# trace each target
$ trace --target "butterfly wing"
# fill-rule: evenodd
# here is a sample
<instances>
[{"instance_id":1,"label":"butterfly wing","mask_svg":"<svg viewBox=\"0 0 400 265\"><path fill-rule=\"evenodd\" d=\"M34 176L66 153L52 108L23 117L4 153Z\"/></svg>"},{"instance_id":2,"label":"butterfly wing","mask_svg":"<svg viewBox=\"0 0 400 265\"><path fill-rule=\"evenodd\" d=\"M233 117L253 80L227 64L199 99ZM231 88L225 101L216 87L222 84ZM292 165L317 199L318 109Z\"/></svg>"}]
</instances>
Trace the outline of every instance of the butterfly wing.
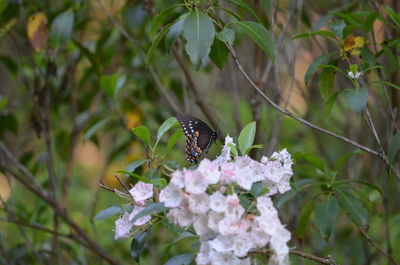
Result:
<instances>
[{"instance_id":1,"label":"butterfly wing","mask_svg":"<svg viewBox=\"0 0 400 265\"><path fill-rule=\"evenodd\" d=\"M180 123L187 139L186 142L186 151L187 159L192 163L197 163L203 152L207 153L212 143L215 142L218 133L216 130L215 132L205 123L199 119L193 116L186 114L178 113L176 117Z\"/></svg>"}]
</instances>

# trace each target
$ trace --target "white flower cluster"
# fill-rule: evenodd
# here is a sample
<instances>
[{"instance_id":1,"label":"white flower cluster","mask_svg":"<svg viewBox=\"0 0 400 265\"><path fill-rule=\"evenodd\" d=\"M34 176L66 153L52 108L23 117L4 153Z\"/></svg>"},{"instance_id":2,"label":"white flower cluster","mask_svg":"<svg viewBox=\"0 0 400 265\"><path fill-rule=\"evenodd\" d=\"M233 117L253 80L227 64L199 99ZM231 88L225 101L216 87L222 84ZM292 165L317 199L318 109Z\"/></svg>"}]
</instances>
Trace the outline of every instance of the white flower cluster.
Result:
<instances>
[{"instance_id":1,"label":"white flower cluster","mask_svg":"<svg viewBox=\"0 0 400 265\"><path fill-rule=\"evenodd\" d=\"M129 192L131 195L135 202L135 208L131 213L125 212L123 214L120 218L116 220L115 225L116 225L115 234L115 239L129 238L131 229L135 226L141 226L145 224L150 221L151 217L148 215L140 218L133 222L133 218L141 211L144 209L145 201L148 199L153 197L153 184L150 184L142 182L138 182Z\"/></svg>"},{"instance_id":2,"label":"white flower cluster","mask_svg":"<svg viewBox=\"0 0 400 265\"><path fill-rule=\"evenodd\" d=\"M270 196L277 193L283 193L291 189L289 181L293 174L291 156L285 149L280 152L274 154L269 158L263 157L260 163L245 155L231 160L229 144L234 143L228 135L225 140L225 145L220 156L212 161L203 159L196 170L189 170L175 171L172 175L171 182L160 192L160 200L167 207L172 208L167 215L168 219L173 223L183 227L193 225L195 231L200 237L201 247L196 259L197 264L231 264L250 264L249 252L264 247L268 244L273 253L269 260L269 265L284 265L289 263L287 242L290 240L291 234L280 222L277 211L274 207ZM266 194L258 197L253 203L254 207L246 210L240 203L239 193L249 192L254 182L262 182L268 190Z\"/></svg>"}]
</instances>

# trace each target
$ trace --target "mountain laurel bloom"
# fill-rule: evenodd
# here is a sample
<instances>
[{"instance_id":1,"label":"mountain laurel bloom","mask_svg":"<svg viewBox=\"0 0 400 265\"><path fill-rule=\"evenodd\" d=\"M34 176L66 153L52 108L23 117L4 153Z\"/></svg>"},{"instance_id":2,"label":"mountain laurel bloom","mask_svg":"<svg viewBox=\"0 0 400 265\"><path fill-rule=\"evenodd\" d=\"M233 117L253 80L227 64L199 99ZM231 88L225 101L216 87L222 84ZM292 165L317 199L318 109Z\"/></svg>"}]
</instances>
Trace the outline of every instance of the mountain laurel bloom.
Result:
<instances>
[{"instance_id":1,"label":"mountain laurel bloom","mask_svg":"<svg viewBox=\"0 0 400 265\"><path fill-rule=\"evenodd\" d=\"M278 193L282 194L292 189L289 182L293 174L291 156L286 149L273 153L271 157L262 157L261 162L256 161L245 155L232 158L229 151L233 143L232 137L227 136L220 156L213 160L203 159L195 170L186 169L175 171L171 176L171 181L160 193L160 202L164 202L165 206L171 208L166 216L171 223L184 227L192 225L195 231L200 238L200 248L195 261L200 265L213 264L252 264L248 253L267 246L272 250L272 255L269 260L269 265L284 265L289 264L289 249L286 243L290 240L291 234L280 221L277 211L274 206L270 196ZM251 191L254 184L261 185L265 190L256 196ZM242 198L251 201L246 204L242 202Z\"/></svg>"}]
</instances>

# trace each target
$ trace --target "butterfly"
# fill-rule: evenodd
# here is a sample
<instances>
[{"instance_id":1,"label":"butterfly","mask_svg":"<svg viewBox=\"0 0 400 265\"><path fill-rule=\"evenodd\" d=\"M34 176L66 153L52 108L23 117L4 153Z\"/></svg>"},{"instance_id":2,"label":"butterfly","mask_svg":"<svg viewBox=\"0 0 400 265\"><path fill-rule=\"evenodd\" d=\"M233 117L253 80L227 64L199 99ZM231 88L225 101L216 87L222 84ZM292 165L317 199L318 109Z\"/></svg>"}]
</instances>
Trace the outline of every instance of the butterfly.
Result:
<instances>
[{"instance_id":1,"label":"butterfly","mask_svg":"<svg viewBox=\"0 0 400 265\"><path fill-rule=\"evenodd\" d=\"M179 113L176 116L181 126L186 137L186 150L187 160L192 163L197 163L200 157L203 153L207 153L212 144L215 142L219 132L218 130L214 131L205 123L199 119L193 116L187 114Z\"/></svg>"}]
</instances>

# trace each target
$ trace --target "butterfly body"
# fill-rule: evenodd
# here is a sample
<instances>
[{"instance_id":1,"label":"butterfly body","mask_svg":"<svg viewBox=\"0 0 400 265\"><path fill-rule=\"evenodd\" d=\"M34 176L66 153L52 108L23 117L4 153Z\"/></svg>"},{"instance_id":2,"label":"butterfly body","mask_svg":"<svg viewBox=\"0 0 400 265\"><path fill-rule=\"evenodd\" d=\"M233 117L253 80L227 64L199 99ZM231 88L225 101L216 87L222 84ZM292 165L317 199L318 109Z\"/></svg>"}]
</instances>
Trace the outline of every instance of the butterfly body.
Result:
<instances>
[{"instance_id":1,"label":"butterfly body","mask_svg":"<svg viewBox=\"0 0 400 265\"><path fill-rule=\"evenodd\" d=\"M215 142L218 135L218 131L214 131L205 123L199 119L193 116L186 114L178 113L176 117L180 123L184 133L186 137L186 152L187 160L192 163L197 163L200 157L203 153L207 153L213 142Z\"/></svg>"}]
</instances>

